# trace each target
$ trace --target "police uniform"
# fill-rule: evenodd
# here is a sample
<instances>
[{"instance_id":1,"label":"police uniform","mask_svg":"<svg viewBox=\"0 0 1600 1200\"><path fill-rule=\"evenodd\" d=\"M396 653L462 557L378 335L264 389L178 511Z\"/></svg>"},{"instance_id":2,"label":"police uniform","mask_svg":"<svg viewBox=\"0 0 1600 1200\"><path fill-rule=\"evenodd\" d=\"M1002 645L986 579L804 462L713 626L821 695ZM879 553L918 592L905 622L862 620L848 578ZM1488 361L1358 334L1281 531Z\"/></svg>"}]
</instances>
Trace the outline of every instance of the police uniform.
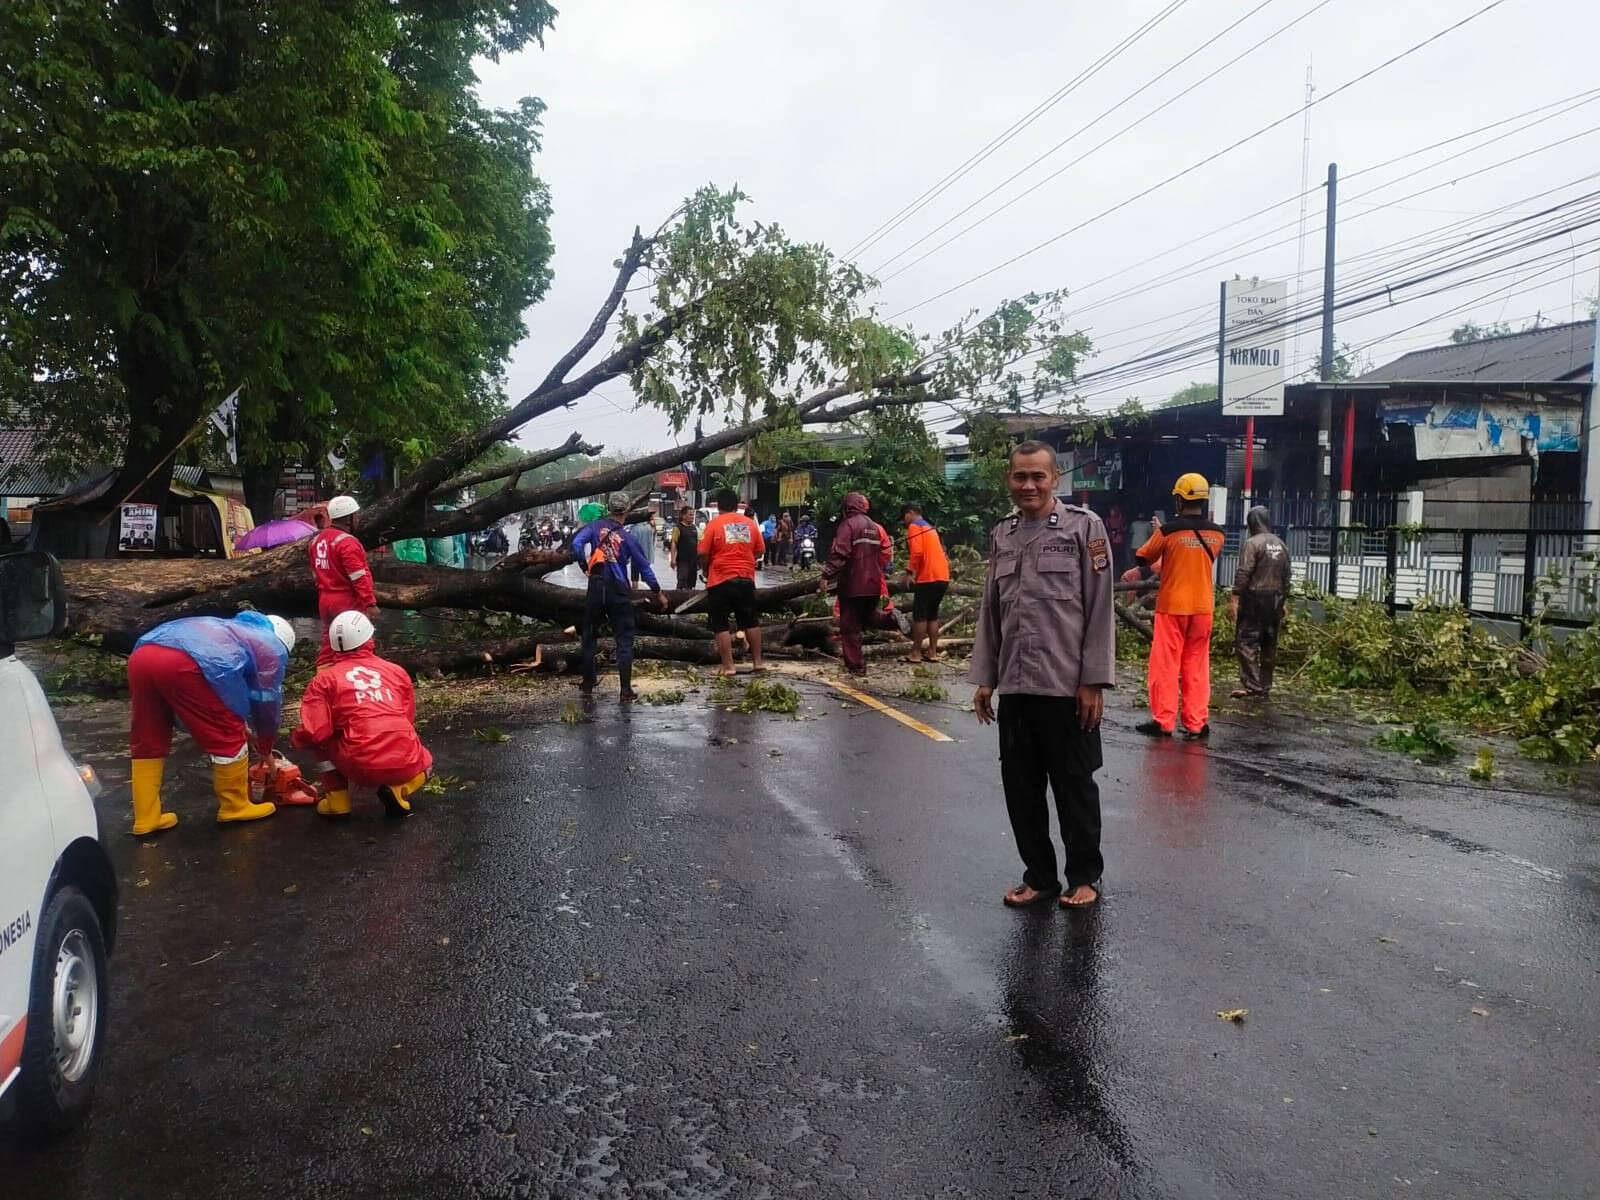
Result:
<instances>
[{"instance_id":1,"label":"police uniform","mask_svg":"<svg viewBox=\"0 0 1600 1200\"><path fill-rule=\"evenodd\" d=\"M1087 508L1059 502L1037 523L1014 513L991 530L988 571L969 675L974 685L997 689L1001 770L1008 811L1028 886L1048 894L1061 891L1045 793L1047 781L1054 793L1066 854L1067 889L1098 882L1101 873L1099 796L1093 773L1102 763L1099 731L1080 728L1075 694L1080 686L1111 686L1114 682L1114 575L1107 532L1100 518Z\"/></svg>"}]
</instances>

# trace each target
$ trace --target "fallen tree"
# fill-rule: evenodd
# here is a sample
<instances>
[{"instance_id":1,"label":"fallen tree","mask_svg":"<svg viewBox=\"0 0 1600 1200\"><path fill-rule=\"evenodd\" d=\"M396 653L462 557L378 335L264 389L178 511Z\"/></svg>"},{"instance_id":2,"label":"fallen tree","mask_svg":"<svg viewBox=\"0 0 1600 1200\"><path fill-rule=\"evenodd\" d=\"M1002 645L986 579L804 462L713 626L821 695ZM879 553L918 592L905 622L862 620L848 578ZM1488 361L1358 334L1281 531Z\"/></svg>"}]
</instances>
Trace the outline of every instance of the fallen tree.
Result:
<instances>
[{"instance_id":1,"label":"fallen tree","mask_svg":"<svg viewBox=\"0 0 1600 1200\"><path fill-rule=\"evenodd\" d=\"M499 414L418 462L388 492L369 501L357 519L356 534L373 551L398 538L466 533L532 508L624 489L634 481L780 429L835 424L888 406L959 403L976 409L1031 401L1070 382L1087 341L1063 328L1060 291L1009 301L984 317L974 312L937 338L881 323L864 301L876 283L820 246L793 243L776 226L742 223L736 214L743 195L706 189L689 198L654 234L634 232L609 291L583 332L534 389ZM74 562L65 564L76 632L101 634L107 647L122 649L156 623L190 615L234 613L244 606L291 615L313 615L316 601L303 544L293 544L240 560ZM511 555L491 571L467 571L399 562L378 552L371 561L379 603L384 609L498 611L564 628L582 619L583 592L544 580L573 561L570 552L530 550ZM523 484L529 471L600 449L575 431L560 444L493 467L473 469L474 462L540 416L563 409L616 380L627 380L640 404L665 412L677 430L720 416L726 427L571 478ZM649 653L698 662L712 647L700 612L666 615L642 608L638 623ZM759 591L761 612L786 616L815 583L814 577ZM498 478L508 484L441 512L436 503ZM514 651L485 645L483 655L498 662ZM674 611L693 594L668 592ZM951 591L971 597L977 588L959 581Z\"/></svg>"}]
</instances>

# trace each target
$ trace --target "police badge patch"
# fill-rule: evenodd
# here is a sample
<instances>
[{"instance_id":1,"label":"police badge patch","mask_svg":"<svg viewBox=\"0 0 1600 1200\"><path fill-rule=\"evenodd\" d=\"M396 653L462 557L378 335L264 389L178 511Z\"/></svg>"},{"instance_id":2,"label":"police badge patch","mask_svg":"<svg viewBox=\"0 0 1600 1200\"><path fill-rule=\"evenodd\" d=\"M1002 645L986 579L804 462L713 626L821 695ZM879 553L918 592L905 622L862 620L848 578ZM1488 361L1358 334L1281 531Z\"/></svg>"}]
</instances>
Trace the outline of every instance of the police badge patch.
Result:
<instances>
[{"instance_id":1,"label":"police badge patch","mask_svg":"<svg viewBox=\"0 0 1600 1200\"><path fill-rule=\"evenodd\" d=\"M1098 573L1107 570L1110 565L1110 559L1108 545L1106 538L1095 537L1088 540L1088 548L1093 570Z\"/></svg>"}]
</instances>

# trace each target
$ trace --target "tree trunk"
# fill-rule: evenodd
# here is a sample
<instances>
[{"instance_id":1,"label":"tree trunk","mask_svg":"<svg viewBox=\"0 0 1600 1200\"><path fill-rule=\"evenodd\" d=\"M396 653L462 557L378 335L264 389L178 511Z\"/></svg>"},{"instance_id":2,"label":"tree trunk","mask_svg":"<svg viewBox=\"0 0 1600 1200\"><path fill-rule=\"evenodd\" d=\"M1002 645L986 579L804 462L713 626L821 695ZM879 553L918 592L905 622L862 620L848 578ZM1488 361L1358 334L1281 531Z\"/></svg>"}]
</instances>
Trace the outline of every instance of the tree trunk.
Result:
<instances>
[{"instance_id":1,"label":"tree trunk","mask_svg":"<svg viewBox=\"0 0 1600 1200\"><path fill-rule=\"evenodd\" d=\"M285 463L282 454L276 454L268 462L245 465L242 470L245 503L250 509L254 521L258 526L274 519L281 515L275 511L276 499L281 483Z\"/></svg>"}]
</instances>

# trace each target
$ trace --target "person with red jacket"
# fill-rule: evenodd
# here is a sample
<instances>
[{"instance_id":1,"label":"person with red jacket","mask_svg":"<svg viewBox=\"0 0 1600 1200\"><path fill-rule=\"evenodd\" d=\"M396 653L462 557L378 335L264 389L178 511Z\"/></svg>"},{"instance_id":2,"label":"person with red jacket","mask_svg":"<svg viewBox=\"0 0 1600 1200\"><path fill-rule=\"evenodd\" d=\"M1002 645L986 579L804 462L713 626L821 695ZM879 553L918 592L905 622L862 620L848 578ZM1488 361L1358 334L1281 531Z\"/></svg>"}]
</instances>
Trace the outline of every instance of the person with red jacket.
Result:
<instances>
[{"instance_id":1,"label":"person with red jacket","mask_svg":"<svg viewBox=\"0 0 1600 1200\"><path fill-rule=\"evenodd\" d=\"M837 582L841 654L848 672L865 675L862 635L866 628L900 629L895 612L879 610L886 579L885 572L892 559L892 544L886 531L868 515L869 502L861 492L849 492L843 499L844 518L837 527L827 562L823 566L819 591L825 594L830 583Z\"/></svg>"},{"instance_id":2,"label":"person with red jacket","mask_svg":"<svg viewBox=\"0 0 1600 1200\"><path fill-rule=\"evenodd\" d=\"M332 497L327 506L328 525L309 540L308 553L318 594L319 613L324 631L317 662L319 667L332 662L334 657L328 634L329 625L339 614L352 610L364 611L370 620L376 621L378 612L369 562L364 547L352 531L359 504L350 495Z\"/></svg>"},{"instance_id":3,"label":"person with red jacket","mask_svg":"<svg viewBox=\"0 0 1600 1200\"><path fill-rule=\"evenodd\" d=\"M432 756L420 741L415 728L415 696L411 678L401 666L379 657L372 644L374 627L365 614L351 610L337 615L327 630L334 658L311 680L301 701L300 724L291 735L291 745L319 753L324 795L315 808L320 815L347 818L351 811L350 784L375 788L388 816L403 817L411 812L409 797L424 784L432 767Z\"/></svg>"}]
</instances>

